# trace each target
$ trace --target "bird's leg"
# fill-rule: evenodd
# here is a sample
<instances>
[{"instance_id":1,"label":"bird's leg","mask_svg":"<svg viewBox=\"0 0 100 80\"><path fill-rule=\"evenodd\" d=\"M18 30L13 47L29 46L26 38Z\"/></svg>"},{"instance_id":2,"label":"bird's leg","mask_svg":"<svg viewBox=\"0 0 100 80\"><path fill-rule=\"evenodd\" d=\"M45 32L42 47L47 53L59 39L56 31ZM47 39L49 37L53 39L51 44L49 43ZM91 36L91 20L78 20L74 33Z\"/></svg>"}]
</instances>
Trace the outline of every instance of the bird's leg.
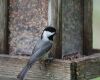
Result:
<instances>
[{"instance_id":1,"label":"bird's leg","mask_svg":"<svg viewBox=\"0 0 100 80\"><path fill-rule=\"evenodd\" d=\"M40 62L43 66L48 67L46 66L50 65L50 63L52 63L54 58L53 57L52 53L50 52L42 58L41 57Z\"/></svg>"},{"instance_id":2,"label":"bird's leg","mask_svg":"<svg viewBox=\"0 0 100 80\"><path fill-rule=\"evenodd\" d=\"M47 67L49 65L51 65L49 64L53 62L53 58L49 58L45 60L44 61L44 66Z\"/></svg>"},{"instance_id":3,"label":"bird's leg","mask_svg":"<svg viewBox=\"0 0 100 80\"><path fill-rule=\"evenodd\" d=\"M51 51L48 53L48 57L45 61L45 64L49 64L53 62L54 58L54 56L52 52Z\"/></svg>"},{"instance_id":4,"label":"bird's leg","mask_svg":"<svg viewBox=\"0 0 100 80\"><path fill-rule=\"evenodd\" d=\"M45 63L48 64L52 63L54 59L53 57L51 58L49 58L45 60Z\"/></svg>"}]
</instances>

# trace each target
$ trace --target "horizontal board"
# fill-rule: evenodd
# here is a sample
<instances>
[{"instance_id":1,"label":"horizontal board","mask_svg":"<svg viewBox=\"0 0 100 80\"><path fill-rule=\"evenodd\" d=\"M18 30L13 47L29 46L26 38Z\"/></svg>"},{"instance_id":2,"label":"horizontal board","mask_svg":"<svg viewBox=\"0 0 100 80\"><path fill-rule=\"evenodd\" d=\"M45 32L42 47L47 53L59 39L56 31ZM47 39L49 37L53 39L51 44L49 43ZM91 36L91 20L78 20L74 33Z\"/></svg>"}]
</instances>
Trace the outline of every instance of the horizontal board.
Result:
<instances>
[{"instance_id":1,"label":"horizontal board","mask_svg":"<svg viewBox=\"0 0 100 80\"><path fill-rule=\"evenodd\" d=\"M70 72L71 74L70 69L70 61L54 60L52 64L50 64L46 67L45 67L41 64L38 62L35 63L28 73L26 77L26 80L70 80ZM1 55L0 56L0 80L16 80L16 77L18 74L22 69L25 65L27 61L28 57L15 56Z\"/></svg>"},{"instance_id":2,"label":"horizontal board","mask_svg":"<svg viewBox=\"0 0 100 80\"><path fill-rule=\"evenodd\" d=\"M77 78L76 76L76 79L79 80L88 80L98 77L100 77L100 54L96 53L98 54L96 54L89 56L81 58L73 62L76 64L75 69Z\"/></svg>"},{"instance_id":3,"label":"horizontal board","mask_svg":"<svg viewBox=\"0 0 100 80\"><path fill-rule=\"evenodd\" d=\"M51 64L47 65L47 67L45 67L37 61L32 67L29 71L25 79L26 80L89 80L100 76L100 54L96 54L94 55L88 56L77 59L71 61L65 60L59 60L55 59ZM0 80L16 80L16 78L19 72L20 72L27 62L27 59L28 61L29 57L16 56L6 55L0 55Z\"/></svg>"}]
</instances>

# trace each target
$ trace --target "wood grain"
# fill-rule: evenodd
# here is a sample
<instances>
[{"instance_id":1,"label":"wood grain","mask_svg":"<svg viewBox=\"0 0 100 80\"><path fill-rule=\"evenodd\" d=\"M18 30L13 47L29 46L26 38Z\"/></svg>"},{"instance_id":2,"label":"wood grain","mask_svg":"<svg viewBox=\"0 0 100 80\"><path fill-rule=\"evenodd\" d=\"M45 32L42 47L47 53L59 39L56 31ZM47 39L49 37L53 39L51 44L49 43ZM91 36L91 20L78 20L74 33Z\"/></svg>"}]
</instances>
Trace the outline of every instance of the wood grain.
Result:
<instances>
[{"instance_id":1,"label":"wood grain","mask_svg":"<svg viewBox=\"0 0 100 80\"><path fill-rule=\"evenodd\" d=\"M92 32L93 34L92 27L92 18L93 4L93 0L84 0L84 21L83 34L83 44L84 42L83 47L84 47L83 50L85 55L91 55L92 51L93 46L92 48L93 41L93 39L92 36L93 38Z\"/></svg>"},{"instance_id":2,"label":"wood grain","mask_svg":"<svg viewBox=\"0 0 100 80\"><path fill-rule=\"evenodd\" d=\"M71 65L70 61L54 60L54 62L46 67L46 68L41 64L38 63L40 62L36 62L28 73L26 77L26 80L70 80L70 73L71 75L70 68L70 63ZM16 77L21 70L25 65L27 61L28 58L26 57L16 56L0 55L0 80L16 80Z\"/></svg>"},{"instance_id":3,"label":"wood grain","mask_svg":"<svg viewBox=\"0 0 100 80\"><path fill-rule=\"evenodd\" d=\"M7 18L7 0L0 0L0 52L5 52L6 48L6 30L7 20L6 22Z\"/></svg>"},{"instance_id":4,"label":"wood grain","mask_svg":"<svg viewBox=\"0 0 100 80\"><path fill-rule=\"evenodd\" d=\"M76 52L82 54L83 54L83 11L82 7L83 8L82 4L82 0L62 0L62 56L63 56L76 53Z\"/></svg>"},{"instance_id":5,"label":"wood grain","mask_svg":"<svg viewBox=\"0 0 100 80\"><path fill-rule=\"evenodd\" d=\"M52 49L52 53L56 55L54 55L57 59L61 59L62 55L62 44L61 46L62 42L61 40L62 36L61 38L62 34L61 36L62 30L62 25L61 27L62 23L61 15L62 17L61 12L62 14L61 7L61 0L48 0L48 25L52 25L51 26L56 28L56 33L57 33L54 41L54 45Z\"/></svg>"},{"instance_id":6,"label":"wood grain","mask_svg":"<svg viewBox=\"0 0 100 80\"><path fill-rule=\"evenodd\" d=\"M41 64L38 62L37 61L29 71L25 79L26 80L89 80L100 76L100 54L93 54L95 55L88 56L73 60L74 61L63 60L59 60L55 59L52 64L47 65L47 67L45 67ZM18 74L22 69L24 67L26 63L29 58L29 57L16 56L4 55L0 55L0 80L16 80L16 77Z\"/></svg>"},{"instance_id":7,"label":"wood grain","mask_svg":"<svg viewBox=\"0 0 100 80\"><path fill-rule=\"evenodd\" d=\"M98 54L96 54L89 56L84 57L74 61L74 65L76 69L75 68L76 73L75 71L76 75L75 73L76 77L75 76L76 79L74 80L89 80L100 76L100 54L96 53Z\"/></svg>"}]
</instances>

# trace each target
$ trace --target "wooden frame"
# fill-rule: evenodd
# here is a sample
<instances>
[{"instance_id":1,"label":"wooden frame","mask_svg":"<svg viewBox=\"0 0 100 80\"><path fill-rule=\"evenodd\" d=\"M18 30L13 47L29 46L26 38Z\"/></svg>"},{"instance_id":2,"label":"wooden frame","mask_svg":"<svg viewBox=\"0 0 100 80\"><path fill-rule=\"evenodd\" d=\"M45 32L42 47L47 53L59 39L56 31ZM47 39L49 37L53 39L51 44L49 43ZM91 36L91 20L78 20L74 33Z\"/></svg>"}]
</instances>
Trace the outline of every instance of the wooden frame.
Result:
<instances>
[{"instance_id":1,"label":"wooden frame","mask_svg":"<svg viewBox=\"0 0 100 80\"><path fill-rule=\"evenodd\" d=\"M41 64L38 62L35 63L29 71L26 78L24 79L29 80L89 80L96 77L100 76L100 67L99 69L100 63L100 54L94 54L96 55L89 56L82 58L80 58L76 60L71 61L65 60L55 60L50 64L47 65L47 67L45 67ZM16 56L4 55L0 55L0 80L16 80L16 78L18 74L25 65L27 61L30 58L28 57Z\"/></svg>"},{"instance_id":2,"label":"wooden frame","mask_svg":"<svg viewBox=\"0 0 100 80\"><path fill-rule=\"evenodd\" d=\"M96 53L100 53L100 49L94 49L93 46L93 34L92 25L92 21L93 17L92 19L93 13L93 0L84 0L84 22L83 26L84 24L83 31L83 51L85 55L90 55Z\"/></svg>"},{"instance_id":3,"label":"wooden frame","mask_svg":"<svg viewBox=\"0 0 100 80\"><path fill-rule=\"evenodd\" d=\"M99 52L100 50L94 50L93 48L93 44L92 46L93 42L92 35L93 34L92 27L92 18L93 4L93 0L84 0L82 1L83 11L82 9L83 17L83 55L90 55L95 52ZM61 58L62 54L62 49L61 51L62 46L62 42L61 44L62 38L62 30L61 32L62 28L62 24L61 26L62 22L62 15L61 10L62 12L62 7L61 3L62 3L60 0L56 1L58 0L51 1L53 0L48 0L52 2L50 3L51 5L51 9L54 9L50 11L52 12L50 12L48 11L50 15L48 15L53 17L50 17L50 20L48 16L48 21L49 23L47 24L55 26L57 30L57 33L59 33L56 38L55 44L56 46L55 45L55 50L54 50L56 54L55 53L56 58ZM60 6L56 3L59 3L60 2ZM50 22L51 19L52 22Z\"/></svg>"},{"instance_id":4,"label":"wooden frame","mask_svg":"<svg viewBox=\"0 0 100 80\"><path fill-rule=\"evenodd\" d=\"M54 55L55 53L55 57L59 59L63 58L62 57L62 44L61 46L62 42L61 40L62 38L62 18L61 20L62 16L62 13L61 15L62 12L61 13L62 10L61 6L62 7L61 3L63 2L60 0L49 0L48 3L48 25L55 27L57 31L56 38L54 42L54 46L52 52Z\"/></svg>"},{"instance_id":5,"label":"wooden frame","mask_svg":"<svg viewBox=\"0 0 100 80\"><path fill-rule=\"evenodd\" d=\"M38 62L36 62L30 70L27 75L26 80L70 80L70 72L71 74L70 69L71 63L70 61L54 60L52 64L50 64L46 67L41 64ZM29 58L29 57L16 56L4 55L0 55L0 80L16 80L16 78L18 74L21 70L26 64L26 63Z\"/></svg>"},{"instance_id":6,"label":"wooden frame","mask_svg":"<svg viewBox=\"0 0 100 80\"><path fill-rule=\"evenodd\" d=\"M8 1L6 0L2 0L4 1L0 1L0 11L1 9L0 13L1 11L0 18L0 30L1 28L0 33L0 53L7 53L8 50L7 49L8 42L7 29L8 31L7 26L8 26L7 22L8 18L7 17L8 9L7 4L8 6Z\"/></svg>"},{"instance_id":7,"label":"wooden frame","mask_svg":"<svg viewBox=\"0 0 100 80\"><path fill-rule=\"evenodd\" d=\"M96 55L88 56L74 60L70 61L66 60L59 60L57 59L52 62L52 63L47 65L47 67L45 67L41 64L38 62L35 63L29 72L26 78L26 80L88 80L99 76L100 74L100 67L99 69L100 63L100 54L94 54ZM0 55L0 80L16 80L16 77L26 63L29 58L29 57L16 56L6 55ZM91 19L92 21L92 12L91 14L92 8L92 0L84 0L84 5L87 5L85 6L84 7L84 32L85 32L83 36L84 36L84 52L90 54L92 49L92 27L91 23L92 25ZM58 0L57 4L60 8L58 9L57 7L57 15L58 13L57 20L58 20L57 23L58 27L56 27L58 31L59 33L60 31L58 38L58 43L60 43L55 46L61 46L61 34L60 30L61 28L59 23L61 23L61 12L60 14L61 6L59 0ZM59 58L60 58L61 53L59 52L56 57ZM58 50L59 48L61 49L60 47L55 50ZM88 42L88 43L86 42L87 40ZM89 23L87 22L90 21ZM53 1L55 0L51 0ZM87 3L89 4L86 4Z\"/></svg>"},{"instance_id":8,"label":"wooden frame","mask_svg":"<svg viewBox=\"0 0 100 80\"><path fill-rule=\"evenodd\" d=\"M92 47L93 49L92 44L93 40L92 39L92 16L93 4L93 0L84 0L84 21L83 26L84 24L83 31L83 51L85 55L90 55L92 52Z\"/></svg>"},{"instance_id":9,"label":"wooden frame","mask_svg":"<svg viewBox=\"0 0 100 80\"><path fill-rule=\"evenodd\" d=\"M100 49L92 49L92 53L100 53Z\"/></svg>"},{"instance_id":10,"label":"wooden frame","mask_svg":"<svg viewBox=\"0 0 100 80\"><path fill-rule=\"evenodd\" d=\"M62 1L60 0L48 0L52 2L49 2L52 10L50 11L52 12L47 11L49 12L48 15L49 15L48 18L48 25L51 25L56 27L58 35L57 36L55 42L55 50L52 52L56 53L55 56L55 57L60 59L62 55L61 52L62 54L62 48L61 50L62 46L62 41L61 43L62 39L62 26L61 28L62 24L62 12L61 14L62 8ZM84 25L83 30L83 51L84 53L82 54L88 55L94 52L95 50L95 52L99 52L100 51L96 49L96 50L93 49L92 44L93 40L92 39L92 16L93 2L92 0L83 0L85 1L81 1L83 2L83 7L84 5L83 10L84 16L83 20L84 18L83 27ZM8 37L9 33L8 28L8 24L7 20L8 22L9 20L8 16L6 20L7 26L6 24L7 27L5 36L6 36L5 43L6 45L4 47L5 49L3 53L5 53L9 52ZM7 6L9 2L9 0L6 0L8 1L4 3L6 4L5 7L7 7ZM8 9L6 8L7 13L6 15L10 14L8 13ZM51 17L49 19L49 16L53 16ZM51 21L53 22L50 22Z\"/></svg>"}]
</instances>

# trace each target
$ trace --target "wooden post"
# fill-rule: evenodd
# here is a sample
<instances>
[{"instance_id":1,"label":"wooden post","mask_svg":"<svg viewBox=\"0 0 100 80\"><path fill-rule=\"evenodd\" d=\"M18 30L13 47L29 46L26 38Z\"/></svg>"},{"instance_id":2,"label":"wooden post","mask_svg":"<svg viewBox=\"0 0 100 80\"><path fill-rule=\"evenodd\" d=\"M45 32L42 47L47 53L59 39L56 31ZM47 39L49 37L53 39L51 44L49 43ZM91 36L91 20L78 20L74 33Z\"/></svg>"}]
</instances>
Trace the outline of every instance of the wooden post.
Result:
<instances>
[{"instance_id":1,"label":"wooden post","mask_svg":"<svg viewBox=\"0 0 100 80\"><path fill-rule=\"evenodd\" d=\"M61 16L61 12L62 14L61 9L61 0L49 0L48 3L48 25L50 25L56 28L57 32L55 41L54 42L54 49L52 51L55 55L56 58L61 58L62 56L61 57L62 50L61 52L62 47L61 49L61 42L62 44L61 39L62 28L61 30L62 25L61 27L62 24L61 21L62 23L61 19L62 21Z\"/></svg>"},{"instance_id":2,"label":"wooden post","mask_svg":"<svg viewBox=\"0 0 100 80\"><path fill-rule=\"evenodd\" d=\"M7 35L6 37L7 33L6 35L7 23L7 0L0 0L0 53L5 53L6 51L6 46L7 40L6 42L7 38L6 40Z\"/></svg>"},{"instance_id":3,"label":"wooden post","mask_svg":"<svg viewBox=\"0 0 100 80\"><path fill-rule=\"evenodd\" d=\"M93 0L84 0L84 21L83 34L83 51L85 55L88 55L92 53L92 45L93 41L92 36L92 14L93 4Z\"/></svg>"},{"instance_id":4,"label":"wooden post","mask_svg":"<svg viewBox=\"0 0 100 80\"><path fill-rule=\"evenodd\" d=\"M82 2L84 0L62 0L62 56L68 55L72 54L77 53L83 54L83 11L82 7L83 9Z\"/></svg>"}]
</instances>

